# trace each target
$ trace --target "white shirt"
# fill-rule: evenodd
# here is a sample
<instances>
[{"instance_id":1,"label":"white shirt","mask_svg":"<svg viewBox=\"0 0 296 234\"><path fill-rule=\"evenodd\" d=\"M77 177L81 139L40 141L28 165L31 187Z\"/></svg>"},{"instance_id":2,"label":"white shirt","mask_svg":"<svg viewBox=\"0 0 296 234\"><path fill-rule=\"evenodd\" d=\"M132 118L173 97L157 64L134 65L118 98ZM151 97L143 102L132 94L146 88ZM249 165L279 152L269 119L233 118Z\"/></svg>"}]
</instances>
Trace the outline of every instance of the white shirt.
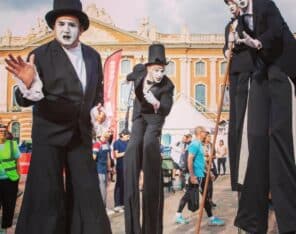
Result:
<instances>
[{"instance_id":1,"label":"white shirt","mask_svg":"<svg viewBox=\"0 0 296 234\"><path fill-rule=\"evenodd\" d=\"M83 88L83 92L85 91L86 85L86 70L84 61L82 53L81 44L79 43L77 47L69 49L62 47L65 52L70 60L74 68L79 79L81 83Z\"/></svg>"},{"instance_id":2,"label":"white shirt","mask_svg":"<svg viewBox=\"0 0 296 234\"><path fill-rule=\"evenodd\" d=\"M83 91L85 91L86 85L86 71L85 64L83 58L81 46L80 42L77 47L69 49L62 47L69 59L72 64L81 83L83 88ZM21 80L17 79L17 84L24 98L25 98L32 101L38 101L45 97L42 91L42 89L43 85L40 79L38 72L36 70L36 75L30 88L28 89L25 85Z\"/></svg>"},{"instance_id":3,"label":"white shirt","mask_svg":"<svg viewBox=\"0 0 296 234\"><path fill-rule=\"evenodd\" d=\"M243 16L246 24L248 25L249 29L253 31L254 29L253 11L253 0L249 0L249 4L246 10L247 11L242 11L244 10L240 9L240 14ZM245 16L242 15L247 15Z\"/></svg>"},{"instance_id":4,"label":"white shirt","mask_svg":"<svg viewBox=\"0 0 296 234\"><path fill-rule=\"evenodd\" d=\"M86 80L86 70L82 52L81 44L79 43L77 47L69 49L62 47L65 52L70 60L73 66L82 85L84 93L85 91L87 78ZM25 98L32 101L39 101L44 98L44 93L43 95L42 89L43 85L41 80L37 71L36 70L36 75L30 88L28 89L25 85L21 80L17 79L17 84L24 98ZM93 107L91 111L91 115L92 123L97 133L101 132L100 133L104 131L108 127L103 123L102 125L98 124L95 120L98 113L96 110L98 108L94 107Z\"/></svg>"}]
</instances>

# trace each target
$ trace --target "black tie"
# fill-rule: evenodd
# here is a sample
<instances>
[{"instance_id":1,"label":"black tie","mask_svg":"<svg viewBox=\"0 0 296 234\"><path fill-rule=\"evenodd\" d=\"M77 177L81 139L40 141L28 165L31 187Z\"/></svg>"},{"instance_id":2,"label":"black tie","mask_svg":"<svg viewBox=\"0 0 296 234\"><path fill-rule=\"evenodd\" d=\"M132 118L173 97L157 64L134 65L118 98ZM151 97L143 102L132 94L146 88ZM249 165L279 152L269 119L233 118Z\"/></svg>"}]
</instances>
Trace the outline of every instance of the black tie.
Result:
<instances>
[{"instance_id":1,"label":"black tie","mask_svg":"<svg viewBox=\"0 0 296 234\"><path fill-rule=\"evenodd\" d=\"M156 83L156 82L148 80L147 79L147 84L150 85L152 85Z\"/></svg>"}]
</instances>

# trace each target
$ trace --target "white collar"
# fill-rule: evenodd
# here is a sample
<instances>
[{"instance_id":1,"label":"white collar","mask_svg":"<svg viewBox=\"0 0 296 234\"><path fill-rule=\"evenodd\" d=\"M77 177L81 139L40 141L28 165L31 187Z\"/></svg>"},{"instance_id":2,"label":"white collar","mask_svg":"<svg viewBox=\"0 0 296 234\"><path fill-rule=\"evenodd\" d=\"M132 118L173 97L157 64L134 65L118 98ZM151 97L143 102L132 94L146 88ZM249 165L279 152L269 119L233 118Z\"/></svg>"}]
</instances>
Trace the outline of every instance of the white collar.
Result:
<instances>
[{"instance_id":1,"label":"white collar","mask_svg":"<svg viewBox=\"0 0 296 234\"><path fill-rule=\"evenodd\" d=\"M249 4L246 11L242 11L244 10L240 9L240 15L249 14L253 14L253 0L249 0Z\"/></svg>"},{"instance_id":2,"label":"white collar","mask_svg":"<svg viewBox=\"0 0 296 234\"><path fill-rule=\"evenodd\" d=\"M62 47L66 52L73 53L80 53L82 51L81 48L81 43L79 42L77 46L72 48L68 48L70 49L63 47Z\"/></svg>"}]
</instances>

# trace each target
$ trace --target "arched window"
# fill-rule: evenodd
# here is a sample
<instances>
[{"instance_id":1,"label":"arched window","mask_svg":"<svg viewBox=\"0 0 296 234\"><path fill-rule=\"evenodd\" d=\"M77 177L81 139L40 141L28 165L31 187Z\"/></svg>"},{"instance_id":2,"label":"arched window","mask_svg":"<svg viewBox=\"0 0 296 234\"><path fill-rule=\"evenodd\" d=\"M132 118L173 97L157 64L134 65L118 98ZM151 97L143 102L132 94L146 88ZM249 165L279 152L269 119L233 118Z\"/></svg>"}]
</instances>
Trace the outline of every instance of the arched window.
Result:
<instances>
[{"instance_id":1,"label":"arched window","mask_svg":"<svg viewBox=\"0 0 296 234\"><path fill-rule=\"evenodd\" d=\"M120 86L120 109L125 110L126 110L129 103L128 102L128 101L132 86L132 83L130 82L122 82Z\"/></svg>"},{"instance_id":2,"label":"arched window","mask_svg":"<svg viewBox=\"0 0 296 234\"><path fill-rule=\"evenodd\" d=\"M197 103L197 104L201 104L205 106L206 104L206 88L204 84L199 84L195 86L195 99Z\"/></svg>"},{"instance_id":3,"label":"arched window","mask_svg":"<svg viewBox=\"0 0 296 234\"><path fill-rule=\"evenodd\" d=\"M21 109L16 100L15 92L18 87L16 84L14 87L13 85L12 94L12 110L13 112L17 112L21 111Z\"/></svg>"},{"instance_id":4,"label":"arched window","mask_svg":"<svg viewBox=\"0 0 296 234\"><path fill-rule=\"evenodd\" d=\"M222 76L225 75L227 66L227 62L226 61L222 61L224 62L221 62L220 67L220 73Z\"/></svg>"},{"instance_id":5,"label":"arched window","mask_svg":"<svg viewBox=\"0 0 296 234\"><path fill-rule=\"evenodd\" d=\"M18 143L20 139L20 123L18 122L13 122L11 126L11 130L14 140L16 140Z\"/></svg>"},{"instance_id":6,"label":"arched window","mask_svg":"<svg viewBox=\"0 0 296 234\"><path fill-rule=\"evenodd\" d=\"M165 68L165 73L169 76L174 76L176 73L176 69L175 62L172 61L171 60Z\"/></svg>"},{"instance_id":7,"label":"arched window","mask_svg":"<svg viewBox=\"0 0 296 234\"><path fill-rule=\"evenodd\" d=\"M131 72L131 61L127 59L125 59L121 61L121 74L124 75L125 75Z\"/></svg>"},{"instance_id":8,"label":"arched window","mask_svg":"<svg viewBox=\"0 0 296 234\"><path fill-rule=\"evenodd\" d=\"M205 62L201 61L199 61L195 63L195 75L198 76L205 76Z\"/></svg>"}]
</instances>

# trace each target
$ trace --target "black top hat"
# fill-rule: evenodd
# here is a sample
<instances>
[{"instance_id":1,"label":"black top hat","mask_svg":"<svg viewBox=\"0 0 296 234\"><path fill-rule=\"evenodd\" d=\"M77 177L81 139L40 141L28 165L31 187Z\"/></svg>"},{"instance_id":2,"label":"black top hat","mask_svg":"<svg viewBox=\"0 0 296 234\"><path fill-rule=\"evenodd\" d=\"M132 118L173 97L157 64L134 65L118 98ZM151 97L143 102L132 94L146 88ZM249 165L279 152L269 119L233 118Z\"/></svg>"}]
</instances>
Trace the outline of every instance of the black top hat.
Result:
<instances>
[{"instance_id":1,"label":"black top hat","mask_svg":"<svg viewBox=\"0 0 296 234\"><path fill-rule=\"evenodd\" d=\"M54 0L53 6L53 10L48 12L45 16L48 25L52 30L53 28L57 17L64 15L71 15L75 16L79 19L81 26L85 29L83 30L87 30L89 26L89 21L88 17L82 10L82 5L80 1L81 0Z\"/></svg>"},{"instance_id":2,"label":"black top hat","mask_svg":"<svg viewBox=\"0 0 296 234\"><path fill-rule=\"evenodd\" d=\"M148 63L145 64L147 65L151 65L155 64L160 65L166 65L169 63L166 61L165 52L165 48L163 44L153 44L149 46L149 52L148 59Z\"/></svg>"}]
</instances>

